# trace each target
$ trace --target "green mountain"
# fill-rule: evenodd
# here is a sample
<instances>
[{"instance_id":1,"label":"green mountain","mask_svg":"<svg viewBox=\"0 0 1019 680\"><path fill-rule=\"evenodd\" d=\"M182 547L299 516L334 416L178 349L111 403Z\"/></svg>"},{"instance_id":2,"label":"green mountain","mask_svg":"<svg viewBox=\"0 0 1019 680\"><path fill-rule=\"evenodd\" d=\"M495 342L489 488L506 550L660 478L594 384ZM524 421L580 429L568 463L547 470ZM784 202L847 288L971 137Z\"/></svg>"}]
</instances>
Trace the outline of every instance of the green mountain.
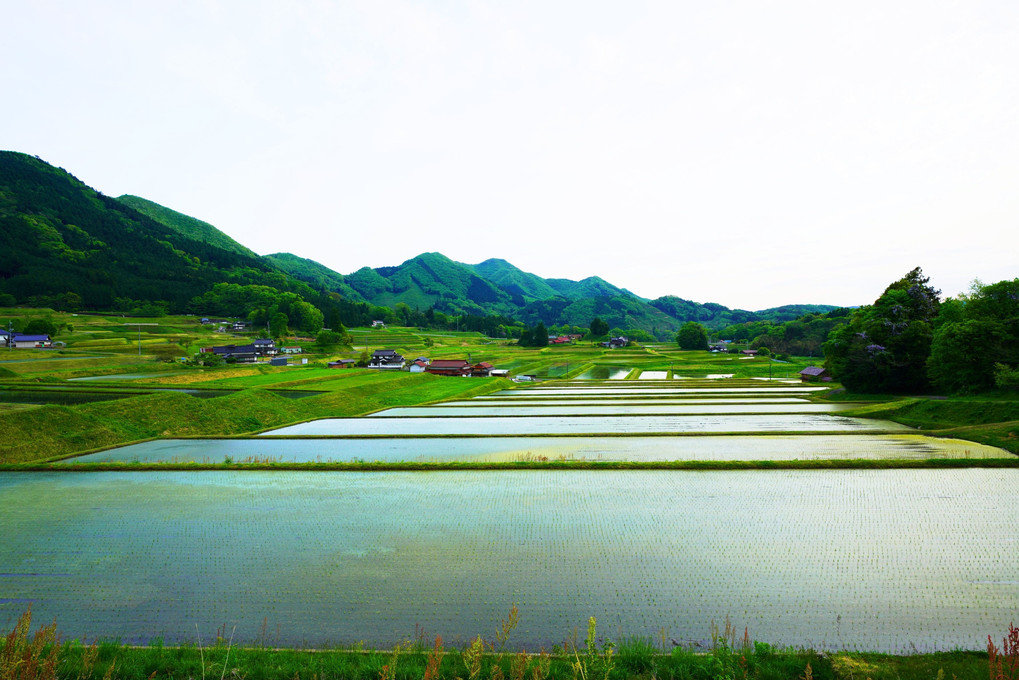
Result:
<instances>
[{"instance_id":1,"label":"green mountain","mask_svg":"<svg viewBox=\"0 0 1019 680\"><path fill-rule=\"evenodd\" d=\"M184 312L191 299L205 293L218 283L257 284L314 296L309 286L288 282L287 277L261 258L230 250L185 235L118 201L95 191L69 173L26 154L0 150L0 293L13 297L17 302L90 309L113 309L127 305L129 301L162 302L170 312Z\"/></svg>"},{"instance_id":2,"label":"green mountain","mask_svg":"<svg viewBox=\"0 0 1019 680\"><path fill-rule=\"evenodd\" d=\"M346 283L345 277L331 269L313 260L300 257L290 253L276 253L262 257L277 269L307 283L314 288L337 293L353 301L365 301L359 293Z\"/></svg>"},{"instance_id":3,"label":"green mountain","mask_svg":"<svg viewBox=\"0 0 1019 680\"><path fill-rule=\"evenodd\" d=\"M478 264L469 266L475 273L493 283L501 288L512 296L519 296L519 303L523 304L528 301L548 299L559 294L546 280L536 275L525 272L506 261L501 259L492 258Z\"/></svg>"},{"instance_id":4,"label":"green mountain","mask_svg":"<svg viewBox=\"0 0 1019 680\"><path fill-rule=\"evenodd\" d=\"M512 315L519 307L513 303L512 295L474 272L470 266L458 263L439 253L425 253L396 266L373 269L363 268L345 277L346 282L372 304L391 307L401 302L414 309L425 310L431 307L443 312L457 314L463 313L479 315L498 314Z\"/></svg>"},{"instance_id":5,"label":"green mountain","mask_svg":"<svg viewBox=\"0 0 1019 680\"><path fill-rule=\"evenodd\" d=\"M170 312L235 309L242 301L282 299L280 293L295 294L321 311L328 326L362 324L387 313L378 307L396 308L405 320L431 309L450 315L504 316L529 324L587 326L595 316L620 329L641 329L663 339L671 337L683 322L693 319L713 328L749 321L786 321L808 312L826 312L834 307L822 305L792 305L754 312L667 296L649 301L595 276L581 280L547 279L528 273L499 258L472 265L456 262L439 253L424 253L397 266L361 269L344 276L315 261L284 252L260 257L209 224L134 195L113 199L91 189L69 173L25 154L0 151L0 299L10 302L90 309L131 309L139 303L159 303ZM307 312L291 294L288 309ZM237 290L247 286L264 286L258 290Z\"/></svg>"},{"instance_id":6,"label":"green mountain","mask_svg":"<svg viewBox=\"0 0 1019 680\"><path fill-rule=\"evenodd\" d=\"M129 195L121 195L116 200L128 206L179 233L193 240L204 242L216 246L225 250L256 258L257 254L239 243L212 225L208 223L170 209L152 201L140 197Z\"/></svg>"}]
</instances>

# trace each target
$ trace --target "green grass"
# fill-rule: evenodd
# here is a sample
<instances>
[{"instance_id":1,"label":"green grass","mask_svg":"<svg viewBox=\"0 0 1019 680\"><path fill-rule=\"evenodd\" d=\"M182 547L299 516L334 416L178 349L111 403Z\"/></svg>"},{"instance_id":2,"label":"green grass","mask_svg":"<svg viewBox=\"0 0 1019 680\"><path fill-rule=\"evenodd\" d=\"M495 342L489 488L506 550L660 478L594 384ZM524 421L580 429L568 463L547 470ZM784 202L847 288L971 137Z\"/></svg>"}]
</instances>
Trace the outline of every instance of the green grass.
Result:
<instances>
[{"instance_id":1,"label":"green grass","mask_svg":"<svg viewBox=\"0 0 1019 680\"><path fill-rule=\"evenodd\" d=\"M69 680L98 677L139 680L226 676L256 680L321 680L329 677L350 680L439 680L467 678L471 680L619 680L663 678L693 680L752 678L759 680L939 680L950 677L956 680L995 678L988 653L964 651L901 655L854 652L821 653L808 649L777 648L737 634L726 621L725 634L713 630L711 647L699 651L675 644L663 628L658 638L623 637L616 641L596 637L595 619L591 618L586 641L577 641L577 632L547 650L516 651L512 639L515 620L505 618L494 634L451 645L422 631L390 650L366 648L362 644L348 649L280 649L273 646L273 633L264 626L259 639L248 645L236 644L226 627L202 639L198 630L195 643L168 647L157 641L147 646L129 646L113 640L85 644L77 640L61 643L56 623L43 627L30 637L31 611L27 610L9 636L0 641L0 677L6 679ZM1010 649L1005 662L1013 661L1016 651Z\"/></svg>"},{"instance_id":2,"label":"green grass","mask_svg":"<svg viewBox=\"0 0 1019 680\"><path fill-rule=\"evenodd\" d=\"M429 462L411 461L389 462L241 462L207 463L77 462L73 460L0 464L0 471L147 471L250 470L358 472L397 472L420 471L440 472L525 470L680 470L703 471L788 470L865 470L978 468L993 469L1019 469L1019 458L1008 458L907 460L903 459L836 459L733 461L708 460L702 461L598 461L576 460L537 460L502 462Z\"/></svg>"}]
</instances>

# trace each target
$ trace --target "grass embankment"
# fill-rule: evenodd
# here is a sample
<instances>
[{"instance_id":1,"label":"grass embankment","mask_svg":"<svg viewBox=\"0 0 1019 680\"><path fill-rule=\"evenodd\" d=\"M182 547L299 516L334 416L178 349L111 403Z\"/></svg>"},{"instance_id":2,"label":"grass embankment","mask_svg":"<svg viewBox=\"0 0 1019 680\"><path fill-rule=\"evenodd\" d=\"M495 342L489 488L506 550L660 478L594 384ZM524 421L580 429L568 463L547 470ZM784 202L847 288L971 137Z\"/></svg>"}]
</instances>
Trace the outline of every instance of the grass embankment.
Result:
<instances>
[{"instance_id":1,"label":"grass embankment","mask_svg":"<svg viewBox=\"0 0 1019 680\"><path fill-rule=\"evenodd\" d=\"M0 642L0 679L65 680L95 678L141 680L227 676L252 680L319 680L327 677L354 680L460 680L616 680L664 678L694 680L733 678L764 680L872 680L1011 679L1019 665L1019 632L1011 628L1000 653L961 651L903 655L849 652L823 653L811 650L779 649L751 640L745 630L742 637L727 623L724 634L713 630L711 648L698 652L673 644L663 629L657 641L649 638L624 638L615 643L596 637L595 619L590 620L586 641L578 643L576 632L562 644L537 653L502 651L514 648L509 639L517 620L515 607L490 641L480 636L457 647L445 648L441 637L411 639L392 650L352 649L303 650L271 648L266 633L256 647L235 646L222 630L211 645L164 646L158 643L145 647L128 647L114 641L88 645L76 641L60 643L55 624L41 628L29 636L30 612L23 615L13 631Z\"/></svg>"},{"instance_id":2,"label":"grass embankment","mask_svg":"<svg viewBox=\"0 0 1019 680\"><path fill-rule=\"evenodd\" d=\"M840 415L890 420L924 430L933 435L958 438L998 447L1019 454L1019 401L1012 397L992 398L955 398L943 399L911 398L875 404L841 412Z\"/></svg>"},{"instance_id":3,"label":"grass embankment","mask_svg":"<svg viewBox=\"0 0 1019 680\"><path fill-rule=\"evenodd\" d=\"M145 462L132 461L110 462L75 462L72 458L50 462L0 463L0 471L62 471L85 472L136 471L214 471L237 470L374 472L442 471L531 470L680 470L697 471L802 470L889 470L894 469L1019 468L1019 457L1013 458L933 459L842 459L735 461L716 460L644 461L529 460L498 462L451 461L447 462L400 461L388 462L301 462L279 461L205 463Z\"/></svg>"},{"instance_id":4,"label":"grass embankment","mask_svg":"<svg viewBox=\"0 0 1019 680\"><path fill-rule=\"evenodd\" d=\"M458 380L425 374L388 374L366 373L350 383L347 389L297 400L287 399L263 390L248 390L215 399L198 399L182 393L163 393L75 406L45 406L28 410L0 412L0 463L23 463L115 446L156 437L238 435L324 417L361 415L389 407L426 403L457 397L466 398L506 388L510 383L501 379Z\"/></svg>"}]
</instances>

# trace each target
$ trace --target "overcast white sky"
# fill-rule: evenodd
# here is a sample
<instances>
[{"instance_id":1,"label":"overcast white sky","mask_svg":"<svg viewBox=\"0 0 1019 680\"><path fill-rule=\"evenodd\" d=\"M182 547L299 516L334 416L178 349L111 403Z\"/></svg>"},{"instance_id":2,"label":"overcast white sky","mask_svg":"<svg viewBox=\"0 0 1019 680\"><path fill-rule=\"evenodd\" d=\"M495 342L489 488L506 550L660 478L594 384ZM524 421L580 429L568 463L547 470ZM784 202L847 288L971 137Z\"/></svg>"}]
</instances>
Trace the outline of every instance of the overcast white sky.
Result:
<instances>
[{"instance_id":1,"label":"overcast white sky","mask_svg":"<svg viewBox=\"0 0 1019 680\"><path fill-rule=\"evenodd\" d=\"M394 265L428 250L471 264L496 256L543 277L580 279L593 274L648 298L667 294L751 310L791 303L866 304L916 265L948 296L966 290L975 277L989 283L1019 276L1019 7L1015 0L803 2L324 2L63 2L0 0L4 32L0 45L0 147L38 155L108 195L136 194L211 223L260 254L290 251L347 274L363 266Z\"/></svg>"}]
</instances>

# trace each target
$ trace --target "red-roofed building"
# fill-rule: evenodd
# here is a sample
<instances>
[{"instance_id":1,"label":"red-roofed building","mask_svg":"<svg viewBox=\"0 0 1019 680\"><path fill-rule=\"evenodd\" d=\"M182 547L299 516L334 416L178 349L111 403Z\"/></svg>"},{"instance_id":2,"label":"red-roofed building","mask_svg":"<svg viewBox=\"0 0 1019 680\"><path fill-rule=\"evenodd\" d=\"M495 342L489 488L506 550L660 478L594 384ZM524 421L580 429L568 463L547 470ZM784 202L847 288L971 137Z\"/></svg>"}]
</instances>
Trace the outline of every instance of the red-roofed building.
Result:
<instances>
[{"instance_id":1,"label":"red-roofed building","mask_svg":"<svg viewBox=\"0 0 1019 680\"><path fill-rule=\"evenodd\" d=\"M464 376L470 376L472 371L471 364L466 360L434 359L425 370L428 373L439 375Z\"/></svg>"}]
</instances>

